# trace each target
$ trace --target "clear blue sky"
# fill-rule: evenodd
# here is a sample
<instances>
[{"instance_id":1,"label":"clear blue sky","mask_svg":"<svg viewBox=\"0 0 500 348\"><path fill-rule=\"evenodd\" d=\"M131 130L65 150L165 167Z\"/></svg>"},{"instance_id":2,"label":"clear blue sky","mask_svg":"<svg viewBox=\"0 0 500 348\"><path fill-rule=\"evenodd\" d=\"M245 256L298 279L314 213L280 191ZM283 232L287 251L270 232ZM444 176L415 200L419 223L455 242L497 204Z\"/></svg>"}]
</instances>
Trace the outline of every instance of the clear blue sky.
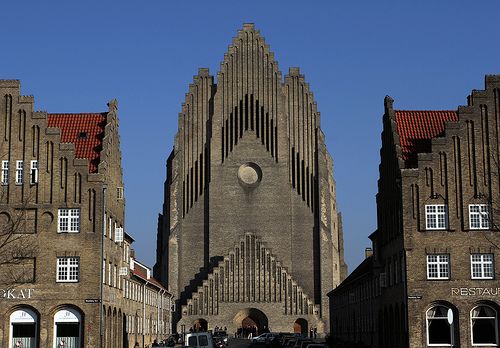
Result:
<instances>
[{"instance_id":1,"label":"clear blue sky","mask_svg":"<svg viewBox=\"0 0 500 348\"><path fill-rule=\"evenodd\" d=\"M249 1L87 1L5 1L1 6L0 43L0 79L21 79L22 94L35 95L35 109L51 112L69 112L106 111L106 102L114 97L119 100L120 129L127 203L126 230L136 238L135 247L139 258L152 266L155 258L157 214L161 211L166 158L172 149L178 114L188 86L199 67L208 67L214 76L232 38L244 22L253 22L270 45L283 73L291 66L299 66L310 84L322 115L322 126L330 153L334 157L338 205L344 216L345 255L351 271L362 260L364 248L370 244L367 237L376 227L375 195L377 187L383 96L391 94L398 109L453 109L466 103L466 97L472 89L483 89L485 74L500 73L500 1L290 1L253 0Z\"/></svg>"}]
</instances>

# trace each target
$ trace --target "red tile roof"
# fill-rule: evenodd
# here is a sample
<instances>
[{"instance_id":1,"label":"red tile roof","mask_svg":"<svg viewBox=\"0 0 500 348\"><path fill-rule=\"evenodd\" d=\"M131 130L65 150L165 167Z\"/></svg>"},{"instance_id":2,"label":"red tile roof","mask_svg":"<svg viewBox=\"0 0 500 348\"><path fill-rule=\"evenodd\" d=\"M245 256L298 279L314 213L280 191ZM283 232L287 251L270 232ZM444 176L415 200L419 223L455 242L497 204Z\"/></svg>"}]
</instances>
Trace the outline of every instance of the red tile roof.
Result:
<instances>
[{"instance_id":1,"label":"red tile roof","mask_svg":"<svg viewBox=\"0 0 500 348\"><path fill-rule=\"evenodd\" d=\"M458 115L456 111L427 111L429 110L419 111L395 110L395 117L402 153L402 159L405 161L406 167L416 167L418 153L426 153L431 152L431 138L440 137L444 136L445 123L449 121L458 121Z\"/></svg>"},{"instance_id":2,"label":"red tile roof","mask_svg":"<svg viewBox=\"0 0 500 348\"><path fill-rule=\"evenodd\" d=\"M138 277L150 283L161 289L162 289L166 290L162 284L159 281L152 277L147 278L147 271L142 267L138 267L137 262L134 267L133 274Z\"/></svg>"},{"instance_id":3,"label":"red tile roof","mask_svg":"<svg viewBox=\"0 0 500 348\"><path fill-rule=\"evenodd\" d=\"M73 143L75 146L75 158L89 159L89 173L98 173L98 165L100 161L100 152L102 148L102 140L104 136L104 130L106 123L106 117L107 113L82 113L78 114L48 114L48 127L56 127L61 129L61 143Z\"/></svg>"}]
</instances>

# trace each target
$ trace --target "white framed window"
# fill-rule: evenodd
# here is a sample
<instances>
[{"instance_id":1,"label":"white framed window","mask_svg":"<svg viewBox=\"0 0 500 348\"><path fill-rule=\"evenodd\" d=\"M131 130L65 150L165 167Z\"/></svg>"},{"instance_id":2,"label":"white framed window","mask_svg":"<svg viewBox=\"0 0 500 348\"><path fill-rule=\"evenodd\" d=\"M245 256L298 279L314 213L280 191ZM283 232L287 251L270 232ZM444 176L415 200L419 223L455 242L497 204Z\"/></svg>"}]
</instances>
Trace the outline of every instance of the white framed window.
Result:
<instances>
[{"instance_id":1,"label":"white framed window","mask_svg":"<svg viewBox=\"0 0 500 348\"><path fill-rule=\"evenodd\" d=\"M469 225L470 229L490 229L490 208L488 204L469 204Z\"/></svg>"},{"instance_id":2,"label":"white framed window","mask_svg":"<svg viewBox=\"0 0 500 348\"><path fill-rule=\"evenodd\" d=\"M63 233L67 232L74 233L79 232L80 226L80 209L69 209L63 208L58 210L58 233Z\"/></svg>"},{"instance_id":3,"label":"white framed window","mask_svg":"<svg viewBox=\"0 0 500 348\"><path fill-rule=\"evenodd\" d=\"M443 230L447 228L447 206L444 204L436 204L432 205L425 205L426 219L426 229L431 230Z\"/></svg>"},{"instance_id":4,"label":"white framed window","mask_svg":"<svg viewBox=\"0 0 500 348\"><path fill-rule=\"evenodd\" d=\"M448 311L451 311L451 309L447 307L442 305L438 305L431 308L426 312L426 322L427 342L428 346L453 346L455 342L455 327L457 320L453 320L452 324L448 324Z\"/></svg>"},{"instance_id":5,"label":"white framed window","mask_svg":"<svg viewBox=\"0 0 500 348\"><path fill-rule=\"evenodd\" d=\"M23 182L23 174L24 162L21 160L17 160L16 163L16 185L21 185Z\"/></svg>"},{"instance_id":6,"label":"white framed window","mask_svg":"<svg viewBox=\"0 0 500 348\"><path fill-rule=\"evenodd\" d=\"M124 188L122 187L117 187L117 199L119 200L123 200L124 196Z\"/></svg>"},{"instance_id":7,"label":"white framed window","mask_svg":"<svg viewBox=\"0 0 500 348\"><path fill-rule=\"evenodd\" d=\"M449 254L432 254L427 256L427 279L449 279L450 270L449 259Z\"/></svg>"},{"instance_id":8,"label":"white framed window","mask_svg":"<svg viewBox=\"0 0 500 348\"><path fill-rule=\"evenodd\" d=\"M57 282L78 282L79 278L79 257L58 257L57 260Z\"/></svg>"},{"instance_id":9,"label":"white framed window","mask_svg":"<svg viewBox=\"0 0 500 348\"><path fill-rule=\"evenodd\" d=\"M494 279L494 271L493 254L471 254L471 275L472 279Z\"/></svg>"},{"instance_id":10,"label":"white framed window","mask_svg":"<svg viewBox=\"0 0 500 348\"><path fill-rule=\"evenodd\" d=\"M111 240L112 238L112 233L113 223L112 218L110 215L108 222L109 222L108 226L109 228L108 235Z\"/></svg>"},{"instance_id":11,"label":"white framed window","mask_svg":"<svg viewBox=\"0 0 500 348\"><path fill-rule=\"evenodd\" d=\"M497 311L491 307L486 305L480 305L471 310L471 335L472 345L477 346L498 346L499 342L498 327L498 318Z\"/></svg>"},{"instance_id":12,"label":"white framed window","mask_svg":"<svg viewBox=\"0 0 500 348\"><path fill-rule=\"evenodd\" d=\"M102 270L102 283L104 284L106 283L105 279L106 281L106 259L103 259Z\"/></svg>"},{"instance_id":13,"label":"white framed window","mask_svg":"<svg viewBox=\"0 0 500 348\"><path fill-rule=\"evenodd\" d=\"M108 265L108 285L111 286L112 284L112 265L111 261Z\"/></svg>"},{"instance_id":14,"label":"white framed window","mask_svg":"<svg viewBox=\"0 0 500 348\"><path fill-rule=\"evenodd\" d=\"M8 185L9 177L9 161L5 160L2 161L1 176L1 184L4 185Z\"/></svg>"},{"instance_id":15,"label":"white framed window","mask_svg":"<svg viewBox=\"0 0 500 348\"><path fill-rule=\"evenodd\" d=\"M30 163L30 184L33 185L37 184L38 182L38 161L36 160L31 160Z\"/></svg>"},{"instance_id":16,"label":"white framed window","mask_svg":"<svg viewBox=\"0 0 500 348\"><path fill-rule=\"evenodd\" d=\"M123 242L123 235L124 237L123 227L115 227L115 242Z\"/></svg>"}]
</instances>

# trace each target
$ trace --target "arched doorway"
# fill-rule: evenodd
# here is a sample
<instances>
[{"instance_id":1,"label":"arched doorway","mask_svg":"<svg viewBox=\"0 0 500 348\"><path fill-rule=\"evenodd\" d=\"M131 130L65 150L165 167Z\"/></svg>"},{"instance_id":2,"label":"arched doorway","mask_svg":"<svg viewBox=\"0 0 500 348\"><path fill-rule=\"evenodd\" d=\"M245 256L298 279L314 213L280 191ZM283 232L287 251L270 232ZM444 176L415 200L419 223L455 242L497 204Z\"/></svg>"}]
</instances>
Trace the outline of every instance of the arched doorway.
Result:
<instances>
[{"instance_id":1,"label":"arched doorway","mask_svg":"<svg viewBox=\"0 0 500 348\"><path fill-rule=\"evenodd\" d=\"M208 323L205 319L201 318L198 319L194 321L193 327L195 332L203 332L208 330Z\"/></svg>"},{"instance_id":2,"label":"arched doorway","mask_svg":"<svg viewBox=\"0 0 500 348\"><path fill-rule=\"evenodd\" d=\"M294 333L299 333L303 335L303 336L307 336L308 334L308 321L302 318L298 318L294 323L293 330Z\"/></svg>"},{"instance_id":3,"label":"arched doorway","mask_svg":"<svg viewBox=\"0 0 500 348\"><path fill-rule=\"evenodd\" d=\"M242 334L248 334L247 331L252 332L252 335L259 335L262 333L269 331L268 319L266 315L261 311L255 308L246 308L239 311L234 317L233 321L236 327L240 328L245 332Z\"/></svg>"},{"instance_id":4,"label":"arched doorway","mask_svg":"<svg viewBox=\"0 0 500 348\"><path fill-rule=\"evenodd\" d=\"M81 338L82 332L82 317L80 313L76 310L72 308L64 308L64 309L57 311L54 316L54 346L59 348L60 347L80 347Z\"/></svg>"},{"instance_id":5,"label":"arched doorway","mask_svg":"<svg viewBox=\"0 0 500 348\"><path fill-rule=\"evenodd\" d=\"M33 348L38 346L37 338L38 324L38 315L33 311L27 308L23 308L15 311L10 315L10 337L11 347L22 346L22 347Z\"/></svg>"}]
</instances>

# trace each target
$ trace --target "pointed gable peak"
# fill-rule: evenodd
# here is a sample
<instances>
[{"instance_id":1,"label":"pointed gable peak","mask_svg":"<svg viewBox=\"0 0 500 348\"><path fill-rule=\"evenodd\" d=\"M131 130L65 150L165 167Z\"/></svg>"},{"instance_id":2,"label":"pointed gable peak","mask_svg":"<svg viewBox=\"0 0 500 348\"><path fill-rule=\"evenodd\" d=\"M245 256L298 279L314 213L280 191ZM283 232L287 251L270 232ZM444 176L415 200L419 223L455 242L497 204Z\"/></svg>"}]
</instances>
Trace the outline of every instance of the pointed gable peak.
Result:
<instances>
[{"instance_id":1,"label":"pointed gable peak","mask_svg":"<svg viewBox=\"0 0 500 348\"><path fill-rule=\"evenodd\" d=\"M223 59L219 73L225 73L224 65L233 63L239 66L242 66L246 64L258 64L261 68L269 64L273 73L277 73L281 78L281 72L279 72L277 61L275 60L274 53L270 50L270 46L265 41L265 39L255 27L254 23L244 23L242 28L238 30L237 35L233 38Z\"/></svg>"},{"instance_id":2,"label":"pointed gable peak","mask_svg":"<svg viewBox=\"0 0 500 348\"><path fill-rule=\"evenodd\" d=\"M243 29L244 31L253 30L255 29L255 27L254 23L244 23L243 25Z\"/></svg>"}]
</instances>

